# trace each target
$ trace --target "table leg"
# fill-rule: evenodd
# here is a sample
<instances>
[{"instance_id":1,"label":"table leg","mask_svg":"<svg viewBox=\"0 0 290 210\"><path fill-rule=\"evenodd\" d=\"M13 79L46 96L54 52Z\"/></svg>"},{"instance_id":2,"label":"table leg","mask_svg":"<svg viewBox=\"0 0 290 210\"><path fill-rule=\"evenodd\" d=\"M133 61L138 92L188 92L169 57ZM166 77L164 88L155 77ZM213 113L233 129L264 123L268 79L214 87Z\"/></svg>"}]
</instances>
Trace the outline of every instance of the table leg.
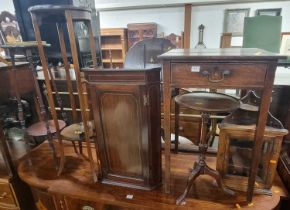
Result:
<instances>
[{"instance_id":1,"label":"table leg","mask_svg":"<svg viewBox=\"0 0 290 210\"><path fill-rule=\"evenodd\" d=\"M258 118L257 121L257 127L255 133L254 144L252 152L252 160L249 179L248 181L247 200L248 202L252 202L252 200L254 189L258 167L259 162L261 157L262 142L268 114L268 111L270 106L273 84L275 73L276 66L277 65L273 64L268 66L268 69L266 75L264 88L262 92L261 100Z\"/></svg>"},{"instance_id":2,"label":"table leg","mask_svg":"<svg viewBox=\"0 0 290 210\"><path fill-rule=\"evenodd\" d=\"M164 116L164 131L165 151L165 191L166 193L170 193L170 153L171 145L170 124L170 119L171 101L170 80L170 62L166 61L164 61L163 66L163 96Z\"/></svg>"},{"instance_id":3,"label":"table leg","mask_svg":"<svg viewBox=\"0 0 290 210\"><path fill-rule=\"evenodd\" d=\"M60 175L61 174L64 167L65 160L64 149L62 139L60 133L60 128L58 120L53 97L52 92L51 82L49 78L48 65L45 54L44 49L44 47L42 43L40 29L35 14L31 14L32 19L32 23L34 28L36 41L37 41L38 45L39 56L40 58L43 70L48 97L48 102L50 109L51 115L56 129L56 133L59 145L60 159L60 161L58 171L58 175Z\"/></svg>"},{"instance_id":4,"label":"table leg","mask_svg":"<svg viewBox=\"0 0 290 210\"><path fill-rule=\"evenodd\" d=\"M174 147L175 153L178 153L179 136L179 115L180 109L179 104L175 102L175 149ZM175 91L175 95L179 95L179 88L176 88Z\"/></svg>"},{"instance_id":5,"label":"table leg","mask_svg":"<svg viewBox=\"0 0 290 210\"><path fill-rule=\"evenodd\" d=\"M90 141L89 134L88 119L89 115L88 117L87 109L83 93L83 87L81 79L81 74L79 61L78 56L77 46L75 41L76 39L74 30L74 26L71 12L66 10L65 15L66 19L70 45L71 47L71 51L73 62L76 77L76 81L79 98L81 113L84 129L85 139L90 165L94 182L98 182L98 172L96 172L100 169L96 169L94 162ZM91 32L90 35L92 35Z\"/></svg>"},{"instance_id":6,"label":"table leg","mask_svg":"<svg viewBox=\"0 0 290 210\"><path fill-rule=\"evenodd\" d=\"M24 112L23 107L21 102L21 98L18 89L18 85L16 79L16 71L15 57L15 53L16 53L14 49L10 49L9 51L11 59L12 67L10 73L10 78L11 86L14 92L11 95L15 96L17 101L18 113L18 119L20 123L21 127L25 133L26 126L25 125Z\"/></svg>"},{"instance_id":7,"label":"table leg","mask_svg":"<svg viewBox=\"0 0 290 210\"><path fill-rule=\"evenodd\" d=\"M95 43L93 31L91 22L88 22L86 23L88 28L89 34L90 46L92 59L93 61L93 67L96 68L97 68L97 63L96 54L97 50L96 49L96 45Z\"/></svg>"}]
</instances>

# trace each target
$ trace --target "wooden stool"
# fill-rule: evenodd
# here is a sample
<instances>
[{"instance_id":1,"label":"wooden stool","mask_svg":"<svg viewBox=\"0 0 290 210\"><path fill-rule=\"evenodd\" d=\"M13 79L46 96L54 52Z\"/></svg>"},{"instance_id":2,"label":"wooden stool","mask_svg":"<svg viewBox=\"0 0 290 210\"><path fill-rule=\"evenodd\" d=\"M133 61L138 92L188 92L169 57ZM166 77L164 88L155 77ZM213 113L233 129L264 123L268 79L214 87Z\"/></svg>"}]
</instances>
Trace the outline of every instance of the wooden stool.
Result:
<instances>
[{"instance_id":1,"label":"wooden stool","mask_svg":"<svg viewBox=\"0 0 290 210\"><path fill-rule=\"evenodd\" d=\"M202 120L201 125L201 132L199 146L199 150L200 154L199 159L194 165L193 169L190 173L188 180L187 185L183 194L176 199L176 204L181 204L184 200L188 193L194 181L198 176L202 174L206 174L211 176L216 179L218 186L225 192L232 195L235 193L227 188L223 185L221 177L218 171L212 169L206 164L205 159L205 154L207 150L208 146L208 130L210 119L210 115L220 113L231 112L235 110L239 107L239 101L232 97L224 94L209 92L194 92L177 96L175 99L176 103L178 104L201 112L201 116Z\"/></svg>"},{"instance_id":2,"label":"wooden stool","mask_svg":"<svg viewBox=\"0 0 290 210\"><path fill-rule=\"evenodd\" d=\"M48 120L47 122L43 121L42 121L35 123L27 128L26 131L27 135L34 137L32 138L38 137L47 136L47 132L48 132L47 126L48 126L51 134L55 134L57 131L55 127L54 121L52 120ZM63 129L66 125L66 123L62 120L58 120L59 125L60 129Z\"/></svg>"}]
</instances>

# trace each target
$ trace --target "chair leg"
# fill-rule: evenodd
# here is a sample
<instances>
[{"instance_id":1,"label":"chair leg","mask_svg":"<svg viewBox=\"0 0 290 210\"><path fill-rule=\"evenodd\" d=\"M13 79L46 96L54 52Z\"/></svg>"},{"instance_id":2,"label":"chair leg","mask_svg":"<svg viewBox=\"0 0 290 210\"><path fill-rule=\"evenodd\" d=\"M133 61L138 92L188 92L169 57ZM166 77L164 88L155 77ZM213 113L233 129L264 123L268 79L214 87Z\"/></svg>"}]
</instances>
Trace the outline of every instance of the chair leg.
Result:
<instances>
[{"instance_id":1,"label":"chair leg","mask_svg":"<svg viewBox=\"0 0 290 210\"><path fill-rule=\"evenodd\" d=\"M78 153L75 142L73 141L71 141L74 148L75 153L78 154Z\"/></svg>"},{"instance_id":2,"label":"chair leg","mask_svg":"<svg viewBox=\"0 0 290 210\"><path fill-rule=\"evenodd\" d=\"M57 175L60 176L62 174L64 167L65 163L65 159L64 150L63 146L59 149L61 149L60 156L60 160L59 167Z\"/></svg>"},{"instance_id":3,"label":"chair leg","mask_svg":"<svg viewBox=\"0 0 290 210\"><path fill-rule=\"evenodd\" d=\"M38 143L35 136L32 136L34 144L36 144L33 146L37 146L38 144Z\"/></svg>"},{"instance_id":4,"label":"chair leg","mask_svg":"<svg viewBox=\"0 0 290 210\"><path fill-rule=\"evenodd\" d=\"M81 154L83 154L82 145L82 141L80 141L78 142L79 148L80 155Z\"/></svg>"},{"instance_id":5,"label":"chair leg","mask_svg":"<svg viewBox=\"0 0 290 210\"><path fill-rule=\"evenodd\" d=\"M175 142L174 152L177 153L178 153L179 139L179 104L175 102L175 139L174 144Z\"/></svg>"}]
</instances>

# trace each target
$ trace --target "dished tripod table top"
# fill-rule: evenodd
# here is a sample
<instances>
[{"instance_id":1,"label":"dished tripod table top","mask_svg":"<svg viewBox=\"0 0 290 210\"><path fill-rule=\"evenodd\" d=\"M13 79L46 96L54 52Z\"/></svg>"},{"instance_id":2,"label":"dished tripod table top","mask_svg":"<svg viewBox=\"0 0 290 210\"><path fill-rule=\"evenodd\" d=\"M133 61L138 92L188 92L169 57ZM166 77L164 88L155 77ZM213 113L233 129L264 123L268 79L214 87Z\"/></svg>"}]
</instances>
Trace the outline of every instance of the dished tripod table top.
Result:
<instances>
[{"instance_id":1,"label":"dished tripod table top","mask_svg":"<svg viewBox=\"0 0 290 210\"><path fill-rule=\"evenodd\" d=\"M286 57L259 49L251 48L242 48L238 49L227 48L223 49L204 49L200 50L194 49L174 49L158 57L163 61L163 89L165 148L165 191L170 194L170 182L171 178L170 167L170 121L171 99L171 88L190 88L194 87L199 88L222 89L258 89L262 91L259 116L257 122L257 128L255 134L254 146L252 150L252 160L250 174L248 182L247 201L251 203L252 199L258 165L261 154L262 139L265 127L267 115L269 109L276 68L278 60Z\"/></svg>"}]
</instances>

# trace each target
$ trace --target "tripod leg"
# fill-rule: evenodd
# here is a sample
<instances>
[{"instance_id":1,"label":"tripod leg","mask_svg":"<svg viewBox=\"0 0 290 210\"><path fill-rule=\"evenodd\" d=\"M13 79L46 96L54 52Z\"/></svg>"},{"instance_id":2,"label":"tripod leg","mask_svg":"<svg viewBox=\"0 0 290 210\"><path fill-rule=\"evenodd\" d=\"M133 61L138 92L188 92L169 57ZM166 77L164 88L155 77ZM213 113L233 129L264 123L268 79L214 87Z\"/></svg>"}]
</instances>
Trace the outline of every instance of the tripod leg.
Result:
<instances>
[{"instance_id":1,"label":"tripod leg","mask_svg":"<svg viewBox=\"0 0 290 210\"><path fill-rule=\"evenodd\" d=\"M218 171L212 169L206 165L205 164L204 170L205 174L207 174L214 178L215 179L217 183L219 188L220 188L227 194L234 196L235 194L235 192L225 187L223 183L220 175Z\"/></svg>"},{"instance_id":2,"label":"tripod leg","mask_svg":"<svg viewBox=\"0 0 290 210\"><path fill-rule=\"evenodd\" d=\"M182 203L188 194L191 187L194 181L199 175L201 170L201 166L197 164L195 164L195 168L193 170L190 174L188 178L187 185L185 190L182 195L177 198L176 203L178 205Z\"/></svg>"}]
</instances>

